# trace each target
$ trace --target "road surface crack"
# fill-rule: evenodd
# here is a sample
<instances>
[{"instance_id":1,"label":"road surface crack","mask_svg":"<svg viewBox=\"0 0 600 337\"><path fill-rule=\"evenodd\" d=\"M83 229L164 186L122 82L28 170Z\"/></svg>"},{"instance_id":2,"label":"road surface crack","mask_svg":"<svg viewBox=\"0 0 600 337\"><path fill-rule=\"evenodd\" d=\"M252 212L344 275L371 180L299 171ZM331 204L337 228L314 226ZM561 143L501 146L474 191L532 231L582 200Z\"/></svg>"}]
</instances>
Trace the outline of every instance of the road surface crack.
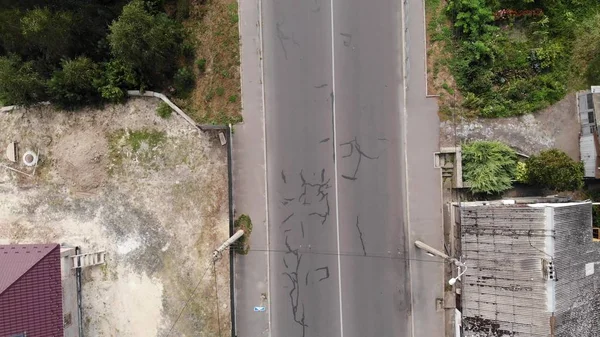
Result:
<instances>
[{"instance_id":1,"label":"road surface crack","mask_svg":"<svg viewBox=\"0 0 600 337\"><path fill-rule=\"evenodd\" d=\"M302 337L305 337L306 329L308 326L305 322L305 318L304 303L301 304L301 309L300 313L299 310L300 286L298 280L299 271L302 258L302 254L299 254L298 249L292 249L288 242L288 237L286 234L285 243L288 251L284 254L283 260L284 264L288 270L293 268L289 268L287 263L285 259L286 255L290 254L294 256L296 261L295 271L281 273L288 277L292 284L292 288L289 293L290 301L292 309L293 317L294 321L302 327Z\"/></svg>"},{"instance_id":2,"label":"road surface crack","mask_svg":"<svg viewBox=\"0 0 600 337\"><path fill-rule=\"evenodd\" d=\"M357 216L356 221L356 227L358 231L359 235L360 243L361 241L362 249L365 257L367 255L364 241L363 234L360 228L359 223L359 216Z\"/></svg>"},{"instance_id":3,"label":"road surface crack","mask_svg":"<svg viewBox=\"0 0 600 337\"><path fill-rule=\"evenodd\" d=\"M340 146L344 147L349 147L350 150L348 154L343 156L342 158L346 158L351 157L356 154L358 155L358 160L354 171L351 176L345 175L342 174L342 177L349 180L356 180L357 176L363 157L371 160L375 160L379 158L379 156L370 156L363 152L360 145L355 137L354 139L348 142L340 144Z\"/></svg>"},{"instance_id":4,"label":"road surface crack","mask_svg":"<svg viewBox=\"0 0 600 337\"><path fill-rule=\"evenodd\" d=\"M286 60L288 59L287 52L287 50L285 46L285 41L290 40L291 40L294 45L299 46L299 45L296 41L293 36L291 37L285 35L281 29L282 22L277 22L276 24L277 36L278 40L279 40L284 53L284 56Z\"/></svg>"}]
</instances>

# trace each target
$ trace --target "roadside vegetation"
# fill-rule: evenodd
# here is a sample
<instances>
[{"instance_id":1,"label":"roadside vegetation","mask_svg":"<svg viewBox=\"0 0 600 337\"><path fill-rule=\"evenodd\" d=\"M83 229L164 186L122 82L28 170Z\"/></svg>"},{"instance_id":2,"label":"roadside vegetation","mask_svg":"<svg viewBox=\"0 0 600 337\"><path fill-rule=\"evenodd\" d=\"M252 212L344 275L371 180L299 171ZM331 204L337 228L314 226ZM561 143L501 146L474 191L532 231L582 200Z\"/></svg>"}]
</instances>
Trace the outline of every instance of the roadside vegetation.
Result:
<instances>
[{"instance_id":1,"label":"roadside vegetation","mask_svg":"<svg viewBox=\"0 0 600 337\"><path fill-rule=\"evenodd\" d=\"M245 214L241 214L238 218L234 223L234 227L236 231L242 229L240 230L244 230L244 234L233 246L237 253L243 255L247 255L250 249L249 240L253 227L252 222L249 216Z\"/></svg>"},{"instance_id":2,"label":"roadside vegetation","mask_svg":"<svg viewBox=\"0 0 600 337\"><path fill-rule=\"evenodd\" d=\"M184 95L178 95L176 102L198 122L211 124L241 123L241 103L238 98L241 94L238 13L237 0L206 0L202 1L178 0L176 9L186 31L186 73L180 75L185 79L187 90ZM183 13L181 8L186 9Z\"/></svg>"},{"instance_id":3,"label":"roadside vegetation","mask_svg":"<svg viewBox=\"0 0 600 337\"><path fill-rule=\"evenodd\" d=\"M462 149L463 178L470 188L471 192L481 194L499 194L512 188L515 182L538 187L557 192L581 190L584 185L584 172L583 163L572 160L567 154L557 149L551 149L541 152L526 159L518 157L515 151L503 143L495 141L476 141L463 144Z\"/></svg>"},{"instance_id":4,"label":"roadside vegetation","mask_svg":"<svg viewBox=\"0 0 600 337\"><path fill-rule=\"evenodd\" d=\"M432 90L441 95L442 113L447 116L456 113L460 115L488 117L505 117L525 114L540 110L560 100L568 93L600 82L600 44L596 42L600 37L600 3L593 0L553 0L543 1L527 0L523 1L503 0L427 0L429 74Z\"/></svg>"},{"instance_id":5,"label":"roadside vegetation","mask_svg":"<svg viewBox=\"0 0 600 337\"><path fill-rule=\"evenodd\" d=\"M181 105L200 123L235 123L241 120L239 61L239 42L237 2L233 0L103 0L81 1L59 0L50 2L37 0L16 1L8 0L0 9L0 105L29 105L44 101L49 101L64 109L76 109L83 106L108 102L123 102L126 98L126 90L138 89L164 92ZM168 116L167 108L160 110L161 116Z\"/></svg>"}]
</instances>

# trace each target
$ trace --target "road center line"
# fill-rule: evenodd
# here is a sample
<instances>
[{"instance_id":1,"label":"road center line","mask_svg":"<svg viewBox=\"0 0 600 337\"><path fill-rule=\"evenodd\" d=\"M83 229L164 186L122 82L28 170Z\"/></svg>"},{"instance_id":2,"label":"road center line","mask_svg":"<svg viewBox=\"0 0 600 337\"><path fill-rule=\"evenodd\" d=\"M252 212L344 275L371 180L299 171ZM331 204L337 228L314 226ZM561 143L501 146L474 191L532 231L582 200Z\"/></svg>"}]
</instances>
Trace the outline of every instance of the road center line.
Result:
<instances>
[{"instance_id":1,"label":"road center line","mask_svg":"<svg viewBox=\"0 0 600 337\"><path fill-rule=\"evenodd\" d=\"M332 71L332 93L331 97L332 101L332 113L333 117L332 121L333 133L334 168L334 179L335 197L336 219L337 250L338 270L338 283L339 295L340 317L340 336L344 337L343 310L342 289L341 278L341 266L340 243L339 205L338 182L338 171L337 167L338 159L337 153L336 122L336 102L335 87L336 89L335 80L335 49L334 13L334 6L333 4L334 0L330 0L331 8L330 7L331 23L331 51L332 59L331 57Z\"/></svg>"}]
</instances>

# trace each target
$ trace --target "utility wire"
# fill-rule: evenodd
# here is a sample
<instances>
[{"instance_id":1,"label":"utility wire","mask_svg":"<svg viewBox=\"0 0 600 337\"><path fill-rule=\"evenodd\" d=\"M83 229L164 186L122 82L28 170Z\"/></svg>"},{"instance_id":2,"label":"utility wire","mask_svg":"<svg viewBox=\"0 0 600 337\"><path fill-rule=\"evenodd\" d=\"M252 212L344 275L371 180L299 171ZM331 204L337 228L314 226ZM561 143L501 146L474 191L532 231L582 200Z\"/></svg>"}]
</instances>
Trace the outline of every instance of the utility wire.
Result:
<instances>
[{"instance_id":1,"label":"utility wire","mask_svg":"<svg viewBox=\"0 0 600 337\"><path fill-rule=\"evenodd\" d=\"M215 296L216 300L215 303L217 311L217 320L219 336L219 337L223 336L221 334L220 313L220 306L218 294L218 286L216 269L216 265L217 264L213 263L213 270L215 286Z\"/></svg>"},{"instance_id":2,"label":"utility wire","mask_svg":"<svg viewBox=\"0 0 600 337\"><path fill-rule=\"evenodd\" d=\"M401 260L418 261L422 262L439 263L446 263L445 261L437 260L428 260L411 258L392 256L386 254L388 253L374 254L369 254L365 255L362 252L358 253L339 253L331 251L316 251L309 248L308 250L300 249L293 250L303 254L321 255L332 256L344 256L364 258L377 258L382 259ZM285 253L291 253L291 250L279 249L263 249L259 248L251 247L250 252L262 252ZM230 251L235 252L239 252L239 248L230 247Z\"/></svg>"},{"instance_id":3,"label":"utility wire","mask_svg":"<svg viewBox=\"0 0 600 337\"><path fill-rule=\"evenodd\" d=\"M174 328L181 317L184 311L187 307L193 296L198 288L202 282L208 271L210 271L211 267L209 266L205 271L192 291L190 295L186 301L183 307L179 313L176 320L175 321L172 325L166 337L170 336ZM213 269L215 264L213 261L212 263Z\"/></svg>"}]
</instances>

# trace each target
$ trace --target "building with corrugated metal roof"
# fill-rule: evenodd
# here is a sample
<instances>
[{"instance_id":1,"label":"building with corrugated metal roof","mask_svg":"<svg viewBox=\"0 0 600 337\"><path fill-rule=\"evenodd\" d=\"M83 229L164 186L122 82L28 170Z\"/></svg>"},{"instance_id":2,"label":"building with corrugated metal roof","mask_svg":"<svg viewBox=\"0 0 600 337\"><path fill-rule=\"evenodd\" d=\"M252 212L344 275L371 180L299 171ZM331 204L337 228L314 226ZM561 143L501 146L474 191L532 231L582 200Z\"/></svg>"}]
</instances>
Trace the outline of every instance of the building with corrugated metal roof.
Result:
<instances>
[{"instance_id":1,"label":"building with corrugated metal roof","mask_svg":"<svg viewBox=\"0 0 600 337\"><path fill-rule=\"evenodd\" d=\"M462 203L460 209L461 254L468 267L461 280L461 303L464 337L538 336L569 337L600 336L600 271L595 271L600 261L600 243L592 240L592 203L587 201L581 202L526 204L504 204Z\"/></svg>"}]
</instances>

